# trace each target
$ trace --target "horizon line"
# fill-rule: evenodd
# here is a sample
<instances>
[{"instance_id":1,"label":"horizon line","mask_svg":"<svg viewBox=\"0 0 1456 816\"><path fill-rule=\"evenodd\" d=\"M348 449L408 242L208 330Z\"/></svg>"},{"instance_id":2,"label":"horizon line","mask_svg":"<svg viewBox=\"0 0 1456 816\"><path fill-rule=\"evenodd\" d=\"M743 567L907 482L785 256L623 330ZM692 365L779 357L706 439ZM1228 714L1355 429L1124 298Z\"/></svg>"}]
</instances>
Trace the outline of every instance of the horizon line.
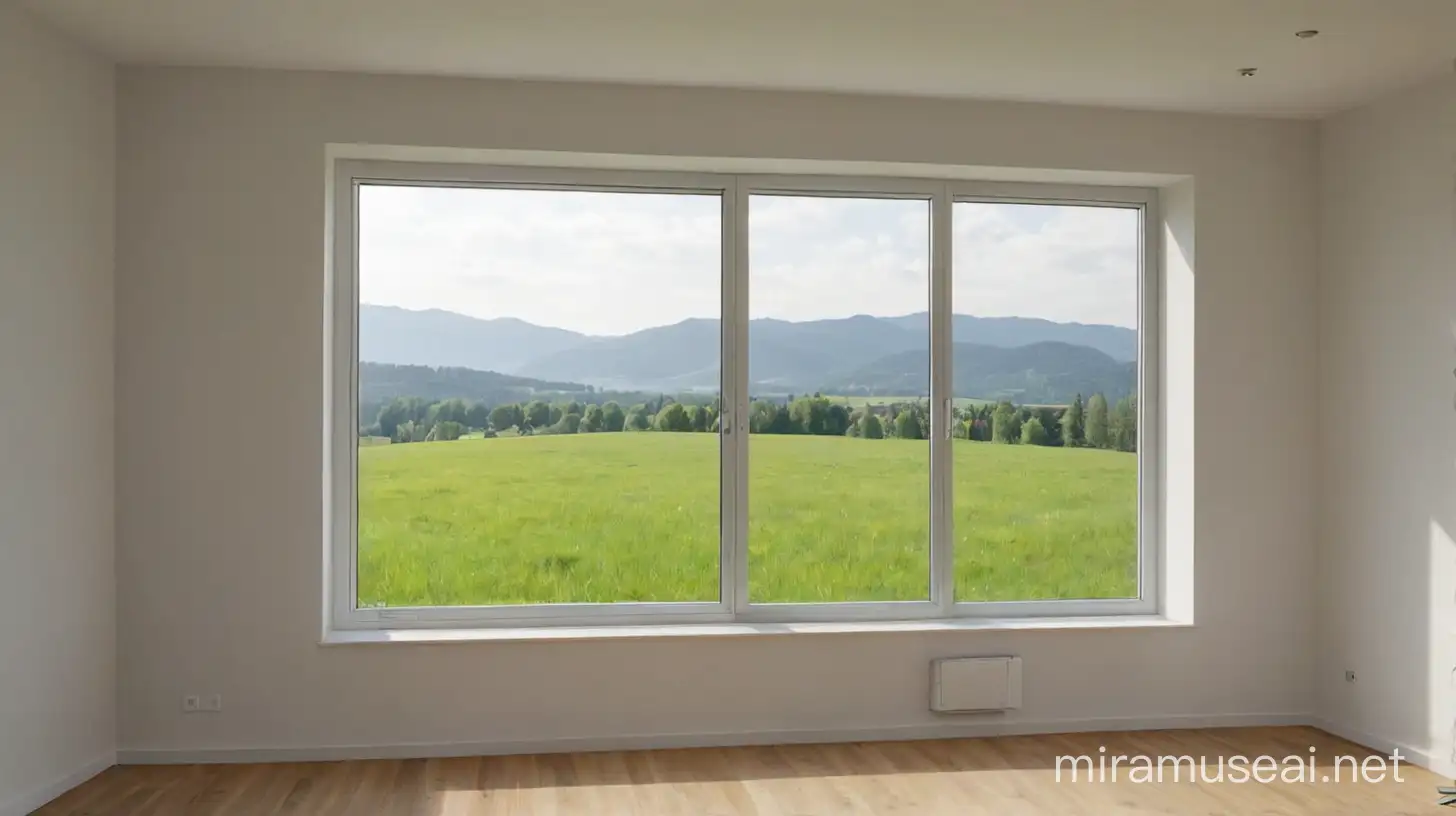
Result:
<instances>
[{"instance_id":1,"label":"horizon line","mask_svg":"<svg viewBox=\"0 0 1456 816\"><path fill-rule=\"evenodd\" d=\"M418 314L437 312L483 322L512 321L538 328L568 332L589 339L608 339L625 337L644 331L680 325L694 321L706 321L719 322L721 317L689 317L670 323L644 327L618 334L593 334L573 329L531 322L521 318L505 316L487 318L437 307L413 308L389 304L366 303L361 301L359 305L382 309L391 309ZM966 317L979 320L1025 320L1046 322L1054 325L1120 329L1137 333L1138 328L1105 323L1088 323L1077 321L1060 321L1042 317L1014 315L979 315L961 312L953 312L952 317ZM770 321L797 325L811 323L852 320L859 318L867 318L875 320L900 320L927 314L927 325L930 309L899 315L880 316L861 313L840 317L831 317L796 320L768 317L750 318L749 322Z\"/></svg>"}]
</instances>

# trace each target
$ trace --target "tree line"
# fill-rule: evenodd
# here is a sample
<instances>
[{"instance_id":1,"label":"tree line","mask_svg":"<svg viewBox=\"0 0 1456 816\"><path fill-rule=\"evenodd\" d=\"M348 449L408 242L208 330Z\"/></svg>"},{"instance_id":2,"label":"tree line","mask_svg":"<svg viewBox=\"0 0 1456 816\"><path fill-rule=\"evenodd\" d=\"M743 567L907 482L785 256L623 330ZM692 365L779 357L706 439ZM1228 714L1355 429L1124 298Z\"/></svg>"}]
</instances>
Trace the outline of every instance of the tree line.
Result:
<instances>
[{"instance_id":1,"label":"tree line","mask_svg":"<svg viewBox=\"0 0 1456 816\"><path fill-rule=\"evenodd\" d=\"M612 399L598 405L577 400L550 403L541 399L493 405L456 398L432 402L420 397L398 397L384 404L371 424L361 428L361 436L384 437L396 443L456 440L467 433L478 432L484 436L635 432L718 432L721 418L721 401L694 402L666 396L624 407ZM1112 407L1100 392L1084 402L1080 393L1070 406L1018 406L1008 401L954 407L952 431L953 438L1007 444L1097 448L1126 451L1137 450L1137 412L1135 399L1123 398ZM751 434L843 436L870 439L892 438L922 440L930 439L929 401L907 400L855 407L818 393L779 400L757 399L751 403L748 423Z\"/></svg>"}]
</instances>

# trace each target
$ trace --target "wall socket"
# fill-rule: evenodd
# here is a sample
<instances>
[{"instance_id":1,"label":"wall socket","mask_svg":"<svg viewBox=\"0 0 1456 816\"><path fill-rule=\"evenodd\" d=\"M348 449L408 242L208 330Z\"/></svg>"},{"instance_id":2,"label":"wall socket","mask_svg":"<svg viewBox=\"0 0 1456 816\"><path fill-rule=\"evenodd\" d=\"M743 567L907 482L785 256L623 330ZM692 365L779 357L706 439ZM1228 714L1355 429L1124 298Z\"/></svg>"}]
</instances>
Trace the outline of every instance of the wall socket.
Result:
<instances>
[{"instance_id":1,"label":"wall socket","mask_svg":"<svg viewBox=\"0 0 1456 816\"><path fill-rule=\"evenodd\" d=\"M1357 678L1356 673L1352 670L1346 670L1344 673L1345 682L1350 683L1357 683Z\"/></svg>"},{"instance_id":2,"label":"wall socket","mask_svg":"<svg viewBox=\"0 0 1456 816\"><path fill-rule=\"evenodd\" d=\"M222 694L215 693L206 696L188 695L183 698L182 709L184 713L217 712L222 712Z\"/></svg>"}]
</instances>

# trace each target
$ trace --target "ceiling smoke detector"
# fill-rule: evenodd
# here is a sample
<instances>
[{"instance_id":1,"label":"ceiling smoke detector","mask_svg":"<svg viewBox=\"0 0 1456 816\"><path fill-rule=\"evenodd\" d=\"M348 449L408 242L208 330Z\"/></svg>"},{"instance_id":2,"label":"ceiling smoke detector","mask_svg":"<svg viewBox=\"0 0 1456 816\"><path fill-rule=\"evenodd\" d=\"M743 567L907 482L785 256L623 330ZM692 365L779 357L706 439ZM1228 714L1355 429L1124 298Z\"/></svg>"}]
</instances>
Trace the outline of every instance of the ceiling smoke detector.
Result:
<instances>
[{"instance_id":1,"label":"ceiling smoke detector","mask_svg":"<svg viewBox=\"0 0 1456 816\"><path fill-rule=\"evenodd\" d=\"M1302 39L1311 39L1319 35L1320 31L1313 29L1303 30L1295 32L1295 37Z\"/></svg>"},{"instance_id":2,"label":"ceiling smoke detector","mask_svg":"<svg viewBox=\"0 0 1456 816\"><path fill-rule=\"evenodd\" d=\"M1257 68L1249 67L1247 68L1240 68L1238 71L1239 75L1243 77L1251 77L1255 76L1258 70Z\"/></svg>"}]
</instances>

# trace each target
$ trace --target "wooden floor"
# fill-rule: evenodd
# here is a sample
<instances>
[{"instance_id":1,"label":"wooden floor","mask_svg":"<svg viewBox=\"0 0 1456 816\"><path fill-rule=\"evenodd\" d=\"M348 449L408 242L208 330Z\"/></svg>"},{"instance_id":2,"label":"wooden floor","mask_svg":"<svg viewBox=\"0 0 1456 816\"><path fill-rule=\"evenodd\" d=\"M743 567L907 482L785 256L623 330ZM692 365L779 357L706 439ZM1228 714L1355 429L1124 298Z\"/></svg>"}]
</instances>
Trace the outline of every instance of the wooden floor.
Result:
<instances>
[{"instance_id":1,"label":"wooden floor","mask_svg":"<svg viewBox=\"0 0 1456 816\"><path fill-rule=\"evenodd\" d=\"M1000 816L1023 814L1368 814L1451 813L1434 806L1437 777L1416 767L1402 768L1403 783L1214 782L1164 781L1160 783L1055 781L1057 755L1127 755L1204 757L1211 775L1219 757L1298 756L1307 760L1315 746L1316 772L1328 776L1336 754L1368 756L1370 752L1310 728L1259 728L1039 736L965 740L600 753L453 759L247 765L117 767L44 807L39 814L364 814L434 816L461 814L879 814L942 814Z\"/></svg>"}]
</instances>

